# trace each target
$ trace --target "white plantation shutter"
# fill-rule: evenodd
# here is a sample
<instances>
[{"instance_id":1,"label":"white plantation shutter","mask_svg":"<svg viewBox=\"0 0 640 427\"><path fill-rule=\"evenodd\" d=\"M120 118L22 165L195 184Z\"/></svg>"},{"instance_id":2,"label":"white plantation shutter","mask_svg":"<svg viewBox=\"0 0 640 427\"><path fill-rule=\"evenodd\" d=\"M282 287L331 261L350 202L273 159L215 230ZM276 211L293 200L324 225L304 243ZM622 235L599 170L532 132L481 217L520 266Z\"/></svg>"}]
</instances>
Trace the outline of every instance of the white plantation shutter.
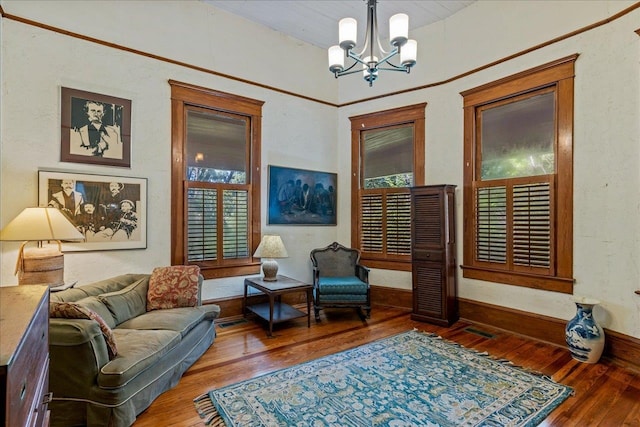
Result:
<instances>
[{"instance_id":1,"label":"white plantation shutter","mask_svg":"<svg viewBox=\"0 0 640 427\"><path fill-rule=\"evenodd\" d=\"M223 190L223 209L225 213L225 221L223 233L224 259L249 257L249 225L248 221L249 217L248 195L248 191L244 190Z\"/></svg>"},{"instance_id":2,"label":"white plantation shutter","mask_svg":"<svg viewBox=\"0 0 640 427\"><path fill-rule=\"evenodd\" d=\"M363 194L361 198L361 237L360 248L362 252L379 253L383 253L383 198L382 194Z\"/></svg>"},{"instance_id":3,"label":"white plantation shutter","mask_svg":"<svg viewBox=\"0 0 640 427\"><path fill-rule=\"evenodd\" d=\"M217 259L217 191L214 189L198 188L188 188L187 211L188 222L187 227L187 238L188 262L196 262L213 260Z\"/></svg>"},{"instance_id":4,"label":"white plantation shutter","mask_svg":"<svg viewBox=\"0 0 640 427\"><path fill-rule=\"evenodd\" d=\"M500 263L505 265L507 256L507 194L505 186L496 186L478 188L476 192L476 257L479 261Z\"/></svg>"},{"instance_id":5,"label":"white plantation shutter","mask_svg":"<svg viewBox=\"0 0 640 427\"><path fill-rule=\"evenodd\" d=\"M401 255L411 255L411 195L408 193L393 193L387 194L386 201L386 210L387 214L386 221L386 251L388 254Z\"/></svg>"},{"instance_id":6,"label":"white plantation shutter","mask_svg":"<svg viewBox=\"0 0 640 427\"><path fill-rule=\"evenodd\" d=\"M221 256L225 259L231 259L246 258L250 256L249 237L249 196L247 190L234 190L211 188L196 188L192 187L188 189L187 211L188 215L187 232L187 250L189 262L217 261ZM223 204L222 209L218 210L219 203ZM222 236L221 243L218 236ZM222 198L217 197L222 193ZM218 251L221 246L223 251Z\"/></svg>"},{"instance_id":7,"label":"white plantation shutter","mask_svg":"<svg viewBox=\"0 0 640 427\"><path fill-rule=\"evenodd\" d=\"M361 199L361 239L360 243L362 252L371 254L410 255L411 251L411 200L409 190L387 189L377 189L373 190L364 190Z\"/></svg>"},{"instance_id":8,"label":"white plantation shutter","mask_svg":"<svg viewBox=\"0 0 640 427\"><path fill-rule=\"evenodd\" d=\"M550 183L545 181L540 183L513 186L513 264L519 266L551 269L551 249L552 227Z\"/></svg>"},{"instance_id":9,"label":"white plantation shutter","mask_svg":"<svg viewBox=\"0 0 640 427\"><path fill-rule=\"evenodd\" d=\"M475 221L475 261L491 264L492 268L496 269L551 273L554 268L553 240L554 236L552 199L553 175L546 175L533 179L538 182L521 183L519 179L479 182L475 183L475 202L476 206Z\"/></svg>"}]
</instances>

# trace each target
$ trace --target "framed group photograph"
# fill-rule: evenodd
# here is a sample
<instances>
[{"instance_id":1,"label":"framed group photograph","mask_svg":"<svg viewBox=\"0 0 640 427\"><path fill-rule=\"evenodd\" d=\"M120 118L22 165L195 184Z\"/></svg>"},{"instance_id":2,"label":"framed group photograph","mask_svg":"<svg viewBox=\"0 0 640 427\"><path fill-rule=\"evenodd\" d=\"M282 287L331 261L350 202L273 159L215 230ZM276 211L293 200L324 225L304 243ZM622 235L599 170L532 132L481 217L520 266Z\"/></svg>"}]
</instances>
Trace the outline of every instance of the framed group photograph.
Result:
<instances>
[{"instance_id":1,"label":"framed group photograph","mask_svg":"<svg viewBox=\"0 0 640 427\"><path fill-rule=\"evenodd\" d=\"M40 170L38 174L39 205L58 208L84 236L84 240L80 242L63 242L63 251L82 251L136 249L146 248L147 236L147 179L139 178L60 172L46 171Z\"/></svg>"},{"instance_id":2,"label":"framed group photograph","mask_svg":"<svg viewBox=\"0 0 640 427\"><path fill-rule=\"evenodd\" d=\"M269 165L269 178L268 209L268 224L305 225L337 225L337 174L333 173L298 169Z\"/></svg>"},{"instance_id":3,"label":"framed group photograph","mask_svg":"<svg viewBox=\"0 0 640 427\"><path fill-rule=\"evenodd\" d=\"M131 101L111 96L62 87L61 92L61 161L101 165L131 167Z\"/></svg>"}]
</instances>

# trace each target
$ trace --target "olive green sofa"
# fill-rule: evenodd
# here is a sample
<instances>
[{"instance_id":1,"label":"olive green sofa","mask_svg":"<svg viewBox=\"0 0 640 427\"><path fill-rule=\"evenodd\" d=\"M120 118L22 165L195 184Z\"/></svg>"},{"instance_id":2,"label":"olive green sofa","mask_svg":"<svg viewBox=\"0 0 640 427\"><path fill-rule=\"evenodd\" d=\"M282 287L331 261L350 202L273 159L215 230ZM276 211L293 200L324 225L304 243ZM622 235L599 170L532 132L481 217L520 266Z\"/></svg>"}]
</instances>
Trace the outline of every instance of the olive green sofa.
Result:
<instances>
[{"instance_id":1,"label":"olive green sofa","mask_svg":"<svg viewBox=\"0 0 640 427\"><path fill-rule=\"evenodd\" d=\"M106 343L98 322L87 319L50 318L50 390L53 394L51 405L51 426L131 426L138 415L146 409L160 394L176 385L185 371L210 347L216 336L214 321L219 315L220 308L215 305L201 305L201 275L198 284L198 302L196 306L146 311L146 297L150 275L140 274L126 274L91 284L52 293L51 302L74 302L97 313L111 329L117 346L117 356L110 361Z\"/></svg>"}]
</instances>

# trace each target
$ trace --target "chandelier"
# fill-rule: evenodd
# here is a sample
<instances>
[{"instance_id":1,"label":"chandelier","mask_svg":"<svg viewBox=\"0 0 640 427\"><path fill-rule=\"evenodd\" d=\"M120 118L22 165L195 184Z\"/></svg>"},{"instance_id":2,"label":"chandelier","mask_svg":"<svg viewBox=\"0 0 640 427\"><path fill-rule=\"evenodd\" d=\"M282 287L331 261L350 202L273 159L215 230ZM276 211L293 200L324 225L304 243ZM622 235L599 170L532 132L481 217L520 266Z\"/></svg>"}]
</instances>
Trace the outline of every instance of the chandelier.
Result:
<instances>
[{"instance_id":1,"label":"chandelier","mask_svg":"<svg viewBox=\"0 0 640 427\"><path fill-rule=\"evenodd\" d=\"M358 54L352 50L356 47L357 29L357 21L352 18L344 18L339 21L339 45L332 46L328 49L329 69L334 74L335 78L362 71L364 79L368 82L370 87L377 78L380 70L389 71L400 71L408 73L416 63L417 51L417 41L408 38L408 15L401 13L393 15L389 20L391 50L387 51L382 47L378 32L376 6L377 0L367 0L367 23L364 46ZM400 65L395 65L389 61L396 55L400 55ZM345 70L345 57L351 58L354 62ZM362 69L353 69L358 64L362 64Z\"/></svg>"}]
</instances>

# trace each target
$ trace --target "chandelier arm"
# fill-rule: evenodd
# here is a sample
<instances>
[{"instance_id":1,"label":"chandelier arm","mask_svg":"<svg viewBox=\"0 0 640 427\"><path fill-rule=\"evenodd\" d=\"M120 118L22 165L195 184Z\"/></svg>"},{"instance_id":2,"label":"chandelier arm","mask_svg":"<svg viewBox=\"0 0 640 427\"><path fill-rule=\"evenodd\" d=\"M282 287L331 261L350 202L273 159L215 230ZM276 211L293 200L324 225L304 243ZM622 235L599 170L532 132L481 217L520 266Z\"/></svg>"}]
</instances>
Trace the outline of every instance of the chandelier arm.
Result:
<instances>
[{"instance_id":1,"label":"chandelier arm","mask_svg":"<svg viewBox=\"0 0 640 427\"><path fill-rule=\"evenodd\" d=\"M383 68L379 67L377 68L378 70L387 71L396 71L410 73L410 68L408 67L396 66L392 64L386 63L391 66L395 68Z\"/></svg>"},{"instance_id":2,"label":"chandelier arm","mask_svg":"<svg viewBox=\"0 0 640 427\"><path fill-rule=\"evenodd\" d=\"M359 71L361 70L356 70L350 73L348 73L349 71L355 67L358 63L362 63L361 59L360 62L358 57L352 59L354 59L354 62L347 68L335 73L338 76L345 75L345 73L347 74L351 74ZM353 56L348 56L351 57Z\"/></svg>"},{"instance_id":3,"label":"chandelier arm","mask_svg":"<svg viewBox=\"0 0 640 427\"><path fill-rule=\"evenodd\" d=\"M375 34L376 42L381 53L381 56L389 54L384 48L380 40L380 34L378 30L377 9L377 5L376 7L377 0L374 0L373 11L372 10L373 18L373 31L371 34L371 42L372 46L371 51L371 57L373 57L373 39Z\"/></svg>"},{"instance_id":4,"label":"chandelier arm","mask_svg":"<svg viewBox=\"0 0 640 427\"><path fill-rule=\"evenodd\" d=\"M361 56L361 54L355 54L350 50L349 52L348 50L347 56L351 58L356 62L350 66L347 70L350 69L358 63L369 66L368 65L368 63L363 60Z\"/></svg>"},{"instance_id":5,"label":"chandelier arm","mask_svg":"<svg viewBox=\"0 0 640 427\"><path fill-rule=\"evenodd\" d=\"M335 73L336 77L340 77L346 75L358 73L362 72L362 70L360 69L349 71L357 63L355 63L350 67L342 71L338 72Z\"/></svg>"},{"instance_id":6,"label":"chandelier arm","mask_svg":"<svg viewBox=\"0 0 640 427\"><path fill-rule=\"evenodd\" d=\"M381 59L380 59L378 63L381 64L386 63L394 67L398 67L388 62L389 60L401 52L399 50L396 46L392 51L387 54L388 55Z\"/></svg>"}]
</instances>

